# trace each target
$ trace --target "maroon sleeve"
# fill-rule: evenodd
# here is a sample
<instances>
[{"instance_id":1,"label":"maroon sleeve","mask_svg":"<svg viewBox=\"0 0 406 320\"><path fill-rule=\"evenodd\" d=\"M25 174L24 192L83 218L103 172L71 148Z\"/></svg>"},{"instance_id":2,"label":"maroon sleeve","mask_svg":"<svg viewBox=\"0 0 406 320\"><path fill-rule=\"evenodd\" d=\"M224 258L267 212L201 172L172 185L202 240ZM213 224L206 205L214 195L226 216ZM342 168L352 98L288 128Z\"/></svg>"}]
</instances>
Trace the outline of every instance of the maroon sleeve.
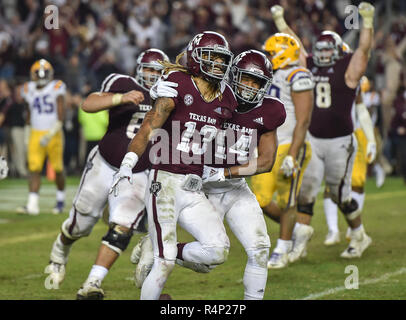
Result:
<instances>
[{"instance_id":1,"label":"maroon sleeve","mask_svg":"<svg viewBox=\"0 0 406 320\"><path fill-rule=\"evenodd\" d=\"M136 90L138 87L135 81L135 79L129 76L118 74L113 73L106 77L102 84L101 90L99 91L103 92L120 93L124 93L128 92L132 90Z\"/></svg>"},{"instance_id":2,"label":"maroon sleeve","mask_svg":"<svg viewBox=\"0 0 406 320\"><path fill-rule=\"evenodd\" d=\"M284 105L279 99L271 98L269 98L270 100L268 105L266 106L267 110L266 115L267 113L267 115L264 120L264 124L265 128L269 131L273 131L274 130L285 122L286 117L286 113Z\"/></svg>"}]
</instances>

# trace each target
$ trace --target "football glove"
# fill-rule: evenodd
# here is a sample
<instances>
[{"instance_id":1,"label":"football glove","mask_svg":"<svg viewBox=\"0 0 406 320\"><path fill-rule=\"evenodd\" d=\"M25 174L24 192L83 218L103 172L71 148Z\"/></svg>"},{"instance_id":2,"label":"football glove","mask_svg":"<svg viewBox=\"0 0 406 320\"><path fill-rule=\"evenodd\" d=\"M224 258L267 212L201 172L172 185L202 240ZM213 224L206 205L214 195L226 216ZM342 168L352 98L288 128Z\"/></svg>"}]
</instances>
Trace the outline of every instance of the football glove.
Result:
<instances>
[{"instance_id":1,"label":"football glove","mask_svg":"<svg viewBox=\"0 0 406 320\"><path fill-rule=\"evenodd\" d=\"M132 170L135 166L138 161L138 157L136 153L132 152L128 152L125 156L121 164L119 171L114 174L113 181L112 185L109 191L109 193L113 193L115 197L117 197L119 192L119 184L122 180L126 180L131 184L133 183L133 179Z\"/></svg>"},{"instance_id":2,"label":"football glove","mask_svg":"<svg viewBox=\"0 0 406 320\"><path fill-rule=\"evenodd\" d=\"M376 147L376 143L374 142L368 142L367 145L366 150L367 156L367 160L368 164L370 164L375 160L377 152Z\"/></svg>"},{"instance_id":3,"label":"football glove","mask_svg":"<svg viewBox=\"0 0 406 320\"><path fill-rule=\"evenodd\" d=\"M278 31L282 31L286 29L288 27L283 17L284 11L283 7L279 5L275 5L270 8L270 10L271 14L276 26L278 30Z\"/></svg>"},{"instance_id":4,"label":"football glove","mask_svg":"<svg viewBox=\"0 0 406 320\"><path fill-rule=\"evenodd\" d=\"M52 137L51 135L47 134L45 134L40 140L40 144L42 147L46 147L49 143Z\"/></svg>"},{"instance_id":5,"label":"football glove","mask_svg":"<svg viewBox=\"0 0 406 320\"><path fill-rule=\"evenodd\" d=\"M375 9L374 6L367 2L361 2L358 7L359 13L362 16L363 20L363 24L365 28L373 28L373 24L374 12Z\"/></svg>"},{"instance_id":6,"label":"football glove","mask_svg":"<svg viewBox=\"0 0 406 320\"><path fill-rule=\"evenodd\" d=\"M0 180L5 179L7 177L9 168L8 167L6 159L2 156L0 156Z\"/></svg>"},{"instance_id":7,"label":"football glove","mask_svg":"<svg viewBox=\"0 0 406 320\"><path fill-rule=\"evenodd\" d=\"M157 98L164 97L170 98L175 97L177 97L178 93L176 89L173 89L178 87L178 83L173 82L169 81L165 81L160 79L151 87L150 91L150 95L151 99L156 100Z\"/></svg>"},{"instance_id":8,"label":"football glove","mask_svg":"<svg viewBox=\"0 0 406 320\"><path fill-rule=\"evenodd\" d=\"M297 169L296 161L295 160L292 156L288 155L284 158L284 159L280 168L280 169L283 173L284 176L287 177L295 176Z\"/></svg>"},{"instance_id":9,"label":"football glove","mask_svg":"<svg viewBox=\"0 0 406 320\"><path fill-rule=\"evenodd\" d=\"M202 178L203 183L210 182L216 182L223 181L225 180L224 169L225 168L216 168L208 166L204 166Z\"/></svg>"}]
</instances>

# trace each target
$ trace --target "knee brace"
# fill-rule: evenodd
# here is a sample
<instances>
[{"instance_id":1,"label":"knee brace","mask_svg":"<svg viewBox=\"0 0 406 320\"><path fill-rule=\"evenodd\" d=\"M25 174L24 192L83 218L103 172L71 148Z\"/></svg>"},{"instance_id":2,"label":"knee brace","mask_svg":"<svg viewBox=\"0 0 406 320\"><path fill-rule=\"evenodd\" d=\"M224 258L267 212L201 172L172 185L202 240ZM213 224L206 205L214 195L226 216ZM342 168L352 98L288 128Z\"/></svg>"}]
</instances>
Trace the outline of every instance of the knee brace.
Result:
<instances>
[{"instance_id":1,"label":"knee brace","mask_svg":"<svg viewBox=\"0 0 406 320\"><path fill-rule=\"evenodd\" d=\"M121 229L119 225L115 224L112 224L109 228L108 232L106 234L102 239L102 243L120 255L127 247L131 239L133 232L131 231L126 232Z\"/></svg>"},{"instance_id":2,"label":"knee brace","mask_svg":"<svg viewBox=\"0 0 406 320\"><path fill-rule=\"evenodd\" d=\"M340 209L346 217L349 220L353 220L358 217L361 213L361 211L357 209L359 208L358 205L357 201L352 198L350 201L348 201L341 203L338 205Z\"/></svg>"},{"instance_id":3,"label":"knee brace","mask_svg":"<svg viewBox=\"0 0 406 320\"><path fill-rule=\"evenodd\" d=\"M307 204L299 204L297 205L297 209L299 213L306 214L312 216L313 216L313 214L314 202Z\"/></svg>"}]
</instances>

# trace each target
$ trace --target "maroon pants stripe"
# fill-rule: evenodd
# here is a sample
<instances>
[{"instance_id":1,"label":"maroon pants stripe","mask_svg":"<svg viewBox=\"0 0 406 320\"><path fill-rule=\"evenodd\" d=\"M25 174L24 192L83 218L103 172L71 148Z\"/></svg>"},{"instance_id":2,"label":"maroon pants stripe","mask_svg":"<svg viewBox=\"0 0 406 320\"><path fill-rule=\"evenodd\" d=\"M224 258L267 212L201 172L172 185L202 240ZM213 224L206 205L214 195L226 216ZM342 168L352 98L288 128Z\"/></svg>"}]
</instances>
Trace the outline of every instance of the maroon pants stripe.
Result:
<instances>
[{"instance_id":1,"label":"maroon pants stripe","mask_svg":"<svg viewBox=\"0 0 406 320\"><path fill-rule=\"evenodd\" d=\"M157 236L157 241L159 252L159 256L160 258L164 258L163 248L162 233L161 227L159 222L158 219L156 204L156 196L152 193L151 192L152 200L152 208L153 218L156 230ZM156 181L157 177L158 170L154 170L154 175L153 182Z\"/></svg>"},{"instance_id":2,"label":"maroon pants stripe","mask_svg":"<svg viewBox=\"0 0 406 320\"><path fill-rule=\"evenodd\" d=\"M133 229L136 225L136 224L140 219L143 215L144 214L144 210L141 210L138 214L136 218L132 224L130 228L131 229Z\"/></svg>"}]
</instances>

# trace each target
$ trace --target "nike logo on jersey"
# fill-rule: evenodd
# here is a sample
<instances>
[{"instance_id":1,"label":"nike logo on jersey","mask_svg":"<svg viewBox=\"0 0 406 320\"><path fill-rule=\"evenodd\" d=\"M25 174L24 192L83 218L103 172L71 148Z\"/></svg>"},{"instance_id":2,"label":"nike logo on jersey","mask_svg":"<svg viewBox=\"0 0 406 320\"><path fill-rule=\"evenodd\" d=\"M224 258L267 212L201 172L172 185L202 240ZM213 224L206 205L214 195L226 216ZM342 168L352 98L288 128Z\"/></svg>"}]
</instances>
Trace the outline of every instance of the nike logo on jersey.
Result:
<instances>
[{"instance_id":1,"label":"nike logo on jersey","mask_svg":"<svg viewBox=\"0 0 406 320\"><path fill-rule=\"evenodd\" d=\"M262 125L263 125L263 117L260 117L253 120L253 121Z\"/></svg>"}]
</instances>

